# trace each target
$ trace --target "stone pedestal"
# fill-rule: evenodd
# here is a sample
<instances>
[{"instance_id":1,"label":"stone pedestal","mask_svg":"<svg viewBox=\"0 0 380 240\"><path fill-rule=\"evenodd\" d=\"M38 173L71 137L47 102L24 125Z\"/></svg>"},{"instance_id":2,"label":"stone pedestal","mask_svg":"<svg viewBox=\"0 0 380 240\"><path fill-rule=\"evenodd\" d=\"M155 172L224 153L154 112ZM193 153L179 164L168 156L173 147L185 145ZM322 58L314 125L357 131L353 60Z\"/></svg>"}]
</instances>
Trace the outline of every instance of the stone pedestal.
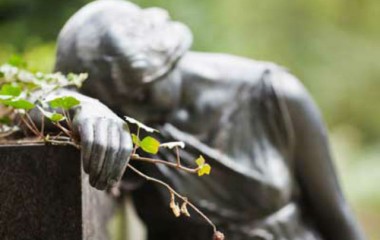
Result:
<instances>
[{"instance_id":1,"label":"stone pedestal","mask_svg":"<svg viewBox=\"0 0 380 240\"><path fill-rule=\"evenodd\" d=\"M0 240L24 240L35 239L62 240L66 239L71 240L108 240L111 235L110 230L117 206L116 200L104 192L95 189L89 186L88 177L81 172L80 152L71 147L35 145L29 146L0 146Z\"/></svg>"}]
</instances>

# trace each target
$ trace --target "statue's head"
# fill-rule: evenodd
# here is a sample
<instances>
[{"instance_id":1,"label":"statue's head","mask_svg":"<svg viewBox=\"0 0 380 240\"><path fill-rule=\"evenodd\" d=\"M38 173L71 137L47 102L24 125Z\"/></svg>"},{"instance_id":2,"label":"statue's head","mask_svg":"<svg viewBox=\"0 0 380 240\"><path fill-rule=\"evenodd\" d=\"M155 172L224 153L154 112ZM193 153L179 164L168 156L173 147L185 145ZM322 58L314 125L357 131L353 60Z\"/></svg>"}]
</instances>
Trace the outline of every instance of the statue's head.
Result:
<instances>
[{"instance_id":1,"label":"statue's head","mask_svg":"<svg viewBox=\"0 0 380 240\"><path fill-rule=\"evenodd\" d=\"M177 61L181 58L191 45L192 41L192 35L188 28L181 23L172 21L165 10L158 8L151 8L143 9L132 3L122 0L98 0L87 5L77 12L66 24L59 35L57 55L56 70L64 72L89 72L89 79L83 86L84 93L102 100L111 105L123 104L114 101L117 96L128 98L134 94L135 90L155 81L170 73L175 66ZM118 101L129 101L119 99Z\"/></svg>"}]
</instances>

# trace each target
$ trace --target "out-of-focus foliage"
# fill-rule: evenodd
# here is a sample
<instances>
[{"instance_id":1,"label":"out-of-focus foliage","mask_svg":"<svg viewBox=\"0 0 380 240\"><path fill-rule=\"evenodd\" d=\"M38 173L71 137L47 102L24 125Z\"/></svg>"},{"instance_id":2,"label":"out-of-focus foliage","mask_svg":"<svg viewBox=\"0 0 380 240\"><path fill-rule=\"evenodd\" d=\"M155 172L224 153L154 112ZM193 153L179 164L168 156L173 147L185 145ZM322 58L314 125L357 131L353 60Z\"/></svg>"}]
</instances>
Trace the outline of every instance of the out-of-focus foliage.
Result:
<instances>
[{"instance_id":1,"label":"out-of-focus foliage","mask_svg":"<svg viewBox=\"0 0 380 240\"><path fill-rule=\"evenodd\" d=\"M174 18L189 25L194 34L194 50L231 53L261 60L273 61L287 67L302 80L315 98L322 110L331 132L339 168L342 172L344 188L360 213L368 229L372 229L372 239L380 239L380 232L378 228L380 217L371 213L380 211L380 196L378 192L378 182L380 182L380 153L377 149L380 144L380 28L380 0L296 0L292 1L280 0L157 0L133 0L144 7L159 6L166 8ZM22 54L32 68L47 71L53 67L55 41L57 34L67 18L88 0L71 0L59 1L37 0L0 0L0 61L4 62L13 53Z\"/></svg>"}]
</instances>

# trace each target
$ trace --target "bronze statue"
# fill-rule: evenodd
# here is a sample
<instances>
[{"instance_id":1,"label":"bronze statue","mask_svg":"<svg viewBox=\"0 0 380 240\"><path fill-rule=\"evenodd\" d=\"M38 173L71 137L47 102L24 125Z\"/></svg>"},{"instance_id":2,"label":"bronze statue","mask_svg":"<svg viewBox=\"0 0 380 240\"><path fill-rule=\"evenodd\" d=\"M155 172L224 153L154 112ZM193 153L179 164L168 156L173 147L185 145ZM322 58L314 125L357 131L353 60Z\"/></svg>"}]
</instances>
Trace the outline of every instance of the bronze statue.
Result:
<instances>
[{"instance_id":1,"label":"bronze statue","mask_svg":"<svg viewBox=\"0 0 380 240\"><path fill-rule=\"evenodd\" d=\"M223 54L204 53L188 51L192 41L192 34L185 25L171 20L165 10L156 8L142 9L132 3L120 0L101 0L89 4L76 13L63 28L58 39L56 70L63 72L89 72L89 78L81 90L84 95L74 93L82 99L82 105L75 112L75 125L82 139L82 156L85 172L89 173L91 184L100 190L115 185L124 173L132 145L128 134L123 133L124 124L120 117L129 115L159 129L165 140L180 140L187 144L188 149L182 152L183 161L191 161L201 153L211 161L214 170L209 177L199 178L161 166L143 167L146 172L169 182L178 190L184 193L213 219L230 240L247 239L360 240L364 237L341 192L332 162L326 131L319 112L312 99L299 81L284 69L274 64ZM160 239L192 240L211 239L211 229L196 218L186 219L175 219L167 210L168 195L152 184L143 181L132 193L140 216L147 225L149 240ZM162 152L163 157L170 159L174 157L170 153ZM123 181L129 181L128 170Z\"/></svg>"}]
</instances>

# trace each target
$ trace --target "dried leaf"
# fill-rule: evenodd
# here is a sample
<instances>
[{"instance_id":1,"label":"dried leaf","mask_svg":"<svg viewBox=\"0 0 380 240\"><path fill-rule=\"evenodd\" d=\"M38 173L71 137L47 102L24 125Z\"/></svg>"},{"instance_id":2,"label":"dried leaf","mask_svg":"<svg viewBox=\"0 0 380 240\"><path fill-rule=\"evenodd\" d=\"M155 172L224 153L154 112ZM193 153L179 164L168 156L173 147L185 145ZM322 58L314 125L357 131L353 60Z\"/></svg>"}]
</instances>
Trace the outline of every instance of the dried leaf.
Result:
<instances>
[{"instance_id":1,"label":"dried leaf","mask_svg":"<svg viewBox=\"0 0 380 240\"><path fill-rule=\"evenodd\" d=\"M171 209L172 209L173 213L176 217L180 217L181 213L181 211L177 202Z\"/></svg>"},{"instance_id":2,"label":"dried leaf","mask_svg":"<svg viewBox=\"0 0 380 240\"><path fill-rule=\"evenodd\" d=\"M213 240L224 240L225 238L224 234L219 231L216 231L215 233L214 231Z\"/></svg>"},{"instance_id":3,"label":"dried leaf","mask_svg":"<svg viewBox=\"0 0 380 240\"><path fill-rule=\"evenodd\" d=\"M182 214L183 214L188 217L190 217L190 213L188 211L187 206L187 202L183 202L181 206L181 210L180 208Z\"/></svg>"},{"instance_id":4,"label":"dried leaf","mask_svg":"<svg viewBox=\"0 0 380 240\"><path fill-rule=\"evenodd\" d=\"M185 143L180 141L176 142L169 142L161 144L160 147L162 147L172 149L175 147L185 148L183 147L185 147Z\"/></svg>"},{"instance_id":5,"label":"dried leaf","mask_svg":"<svg viewBox=\"0 0 380 240\"><path fill-rule=\"evenodd\" d=\"M148 132L152 133L154 132L158 132L158 130L151 128L142 123L135 119L127 116L124 116L125 120L130 123L132 124L136 124L138 127L143 129Z\"/></svg>"}]
</instances>

